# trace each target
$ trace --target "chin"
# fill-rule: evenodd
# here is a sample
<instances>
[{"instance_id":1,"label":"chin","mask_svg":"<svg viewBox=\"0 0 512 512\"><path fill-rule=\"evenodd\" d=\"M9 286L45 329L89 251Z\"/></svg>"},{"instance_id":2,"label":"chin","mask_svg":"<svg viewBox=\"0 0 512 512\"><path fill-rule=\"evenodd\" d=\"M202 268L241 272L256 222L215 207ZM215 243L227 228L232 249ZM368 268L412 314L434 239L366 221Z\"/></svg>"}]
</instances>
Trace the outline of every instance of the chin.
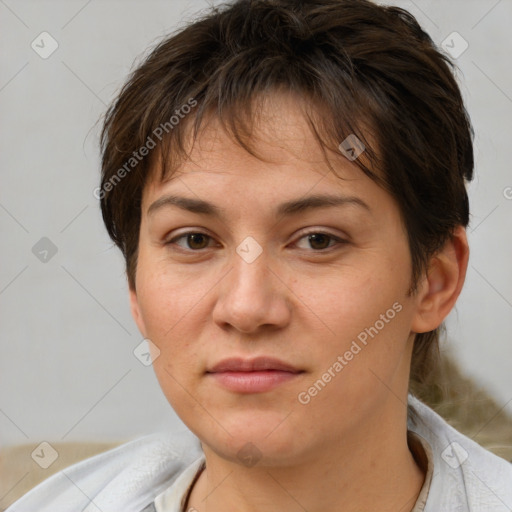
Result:
<instances>
[{"instance_id":1,"label":"chin","mask_svg":"<svg viewBox=\"0 0 512 512\"><path fill-rule=\"evenodd\" d=\"M248 467L276 467L295 466L301 458L302 453L298 448L288 441L282 442L276 438L272 441L266 440L261 440L255 443L244 439L232 438L223 441L216 439L202 441L203 449L205 445L219 457L238 465Z\"/></svg>"},{"instance_id":2,"label":"chin","mask_svg":"<svg viewBox=\"0 0 512 512\"><path fill-rule=\"evenodd\" d=\"M289 421L285 414L269 413L257 413L253 411L242 417L238 415L227 420L219 418L219 423L212 424L208 422L207 428L194 429L194 432L204 445L221 458L246 467L259 466L275 467L279 466L296 465L305 455L305 440Z\"/></svg>"}]
</instances>

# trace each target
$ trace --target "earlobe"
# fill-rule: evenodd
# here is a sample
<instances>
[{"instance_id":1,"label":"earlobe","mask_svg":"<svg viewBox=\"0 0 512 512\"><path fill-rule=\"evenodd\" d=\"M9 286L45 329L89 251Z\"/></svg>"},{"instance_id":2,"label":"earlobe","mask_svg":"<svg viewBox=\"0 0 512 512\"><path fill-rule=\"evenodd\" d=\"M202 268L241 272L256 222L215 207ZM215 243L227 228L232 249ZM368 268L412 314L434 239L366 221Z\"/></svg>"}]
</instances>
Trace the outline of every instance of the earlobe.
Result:
<instances>
[{"instance_id":1,"label":"earlobe","mask_svg":"<svg viewBox=\"0 0 512 512\"><path fill-rule=\"evenodd\" d=\"M464 227L458 226L455 230L450 240L431 258L427 274L424 279L418 295L417 311L412 323L411 330L416 333L428 332L437 328L448 315L454 306L464 283L469 257L469 249L466 234Z\"/></svg>"},{"instance_id":2,"label":"earlobe","mask_svg":"<svg viewBox=\"0 0 512 512\"><path fill-rule=\"evenodd\" d=\"M134 320L137 325L139 330L144 337L146 337L146 331L144 323L138 302L137 294L134 289L130 289L129 293L130 297L130 307L132 316Z\"/></svg>"}]
</instances>

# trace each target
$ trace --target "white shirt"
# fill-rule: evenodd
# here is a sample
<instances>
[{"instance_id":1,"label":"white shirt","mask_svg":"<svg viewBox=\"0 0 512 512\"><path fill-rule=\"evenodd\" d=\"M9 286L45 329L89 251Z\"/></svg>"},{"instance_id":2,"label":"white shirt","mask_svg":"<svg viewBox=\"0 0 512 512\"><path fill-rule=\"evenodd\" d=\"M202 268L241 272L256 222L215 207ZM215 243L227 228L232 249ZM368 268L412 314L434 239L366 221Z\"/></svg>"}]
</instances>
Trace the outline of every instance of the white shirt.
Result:
<instances>
[{"instance_id":1,"label":"white shirt","mask_svg":"<svg viewBox=\"0 0 512 512\"><path fill-rule=\"evenodd\" d=\"M175 433L166 431L145 436L75 464L54 475L34 488L7 509L7 512L136 512L155 510L159 512L183 512L182 503L195 476L204 460L198 439L189 432ZM512 508L512 464L486 450L450 426L430 408L410 395L409 403L417 412L417 419L409 418L408 430L414 433L411 437L420 441L426 453L429 464L426 478L413 512L510 512Z\"/></svg>"}]
</instances>

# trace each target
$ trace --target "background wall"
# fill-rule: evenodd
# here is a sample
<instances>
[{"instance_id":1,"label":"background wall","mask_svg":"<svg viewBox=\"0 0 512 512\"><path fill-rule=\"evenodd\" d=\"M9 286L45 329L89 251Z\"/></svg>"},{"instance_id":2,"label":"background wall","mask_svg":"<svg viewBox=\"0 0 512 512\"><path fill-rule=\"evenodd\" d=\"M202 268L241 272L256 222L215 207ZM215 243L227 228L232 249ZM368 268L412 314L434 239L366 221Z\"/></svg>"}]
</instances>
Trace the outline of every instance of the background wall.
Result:
<instances>
[{"instance_id":1,"label":"background wall","mask_svg":"<svg viewBox=\"0 0 512 512\"><path fill-rule=\"evenodd\" d=\"M142 340L129 313L122 257L107 238L93 192L99 178L98 120L124 81L133 63L163 36L207 4L204 0L131 1L103 0L60 1L0 0L1 44L0 70L1 162L0 219L3 247L0 274L1 353L0 364L0 443L4 445L39 441L114 440L135 437L179 422L161 392L151 367L143 365L132 353ZM511 0L414 1L393 2L411 11L438 44L457 56L462 87L475 128L476 178L470 188L472 215L469 237L472 250L466 285L455 311L449 318L449 341L443 348L454 352L463 369L512 413L512 268L512 176L510 170L512 87L510 23L512 8Z\"/></svg>"}]
</instances>

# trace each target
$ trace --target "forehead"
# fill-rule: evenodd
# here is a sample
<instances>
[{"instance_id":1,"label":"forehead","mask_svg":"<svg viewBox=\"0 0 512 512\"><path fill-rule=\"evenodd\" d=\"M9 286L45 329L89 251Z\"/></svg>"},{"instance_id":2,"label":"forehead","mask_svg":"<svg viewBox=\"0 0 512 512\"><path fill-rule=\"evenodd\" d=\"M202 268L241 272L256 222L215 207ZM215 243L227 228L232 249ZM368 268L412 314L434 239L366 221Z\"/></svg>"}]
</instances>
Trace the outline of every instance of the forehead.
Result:
<instances>
[{"instance_id":1,"label":"forehead","mask_svg":"<svg viewBox=\"0 0 512 512\"><path fill-rule=\"evenodd\" d=\"M246 140L253 154L240 145L233 135L226 132L225 128L217 117L211 116L202 127L196 139L190 141L186 157L164 181L160 179L159 166L154 168L144 190L143 202L144 214L157 197L173 190L187 192L189 196L203 199L215 196L223 202L233 202L235 197L246 196L250 203L270 204L301 196L308 193L324 195L336 191L348 195L361 194L374 202L379 200L378 195L387 194L370 179L355 163L346 158L338 148L331 149L323 147L313 132L303 110L304 104L293 95L284 93L276 93L264 98L255 109L250 139ZM364 152L359 158L365 158Z\"/></svg>"}]
</instances>

